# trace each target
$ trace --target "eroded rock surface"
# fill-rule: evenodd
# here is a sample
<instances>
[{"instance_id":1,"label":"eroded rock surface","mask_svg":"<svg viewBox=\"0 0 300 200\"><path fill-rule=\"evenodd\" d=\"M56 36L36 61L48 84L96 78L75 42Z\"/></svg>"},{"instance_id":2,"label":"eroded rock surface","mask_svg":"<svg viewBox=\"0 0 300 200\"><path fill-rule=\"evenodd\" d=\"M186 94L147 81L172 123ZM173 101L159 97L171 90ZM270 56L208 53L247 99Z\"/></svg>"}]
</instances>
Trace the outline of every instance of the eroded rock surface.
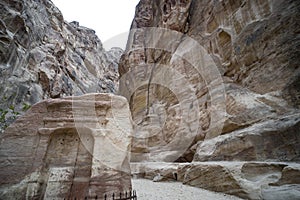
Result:
<instances>
[{"instance_id":1,"label":"eroded rock surface","mask_svg":"<svg viewBox=\"0 0 300 200\"><path fill-rule=\"evenodd\" d=\"M221 161L216 164L202 163L182 164L184 173L178 174L178 179L188 184L216 191L220 191L251 199L292 199L299 198L299 182L292 178L290 182L279 187L275 183L284 176L285 167L299 161L300 129L299 125L300 101L299 34L300 27L298 22L300 6L300 1L259 1L173 0L141 0L137 7L126 49L119 64L120 82L120 93L128 99L134 122L134 135L132 149L132 162L174 162ZM143 164L134 169L150 169L141 176L157 180L173 179L173 165L156 165L151 163L151 165ZM264 162L263 164L236 163L235 161ZM225 160L230 161L227 165L220 163ZM271 163L283 161L284 165ZM283 178L283 183L288 180Z\"/></svg>"},{"instance_id":2,"label":"eroded rock surface","mask_svg":"<svg viewBox=\"0 0 300 200\"><path fill-rule=\"evenodd\" d=\"M290 179L290 182L282 185L278 184L282 178L283 179L290 176L284 173L288 168L291 168L298 172L295 175L299 176L299 164L287 163L274 163L270 162L264 163L251 162L241 163L230 162L226 163L219 163L195 163L187 168L185 173L183 182L190 185L207 189L226 193L236 195L243 198L250 199L295 199L299 198L300 190L298 178L295 177Z\"/></svg>"},{"instance_id":3,"label":"eroded rock surface","mask_svg":"<svg viewBox=\"0 0 300 200\"><path fill-rule=\"evenodd\" d=\"M300 168L299 163L266 162L204 162L184 163L163 163L158 162L154 163L132 163L131 166L132 172L134 176L141 177L155 181L159 176L161 181L180 181L185 184L210 190L238 196L244 199L267 199L271 200L276 199L295 199L299 198L300 192L299 182Z\"/></svg>"},{"instance_id":4,"label":"eroded rock surface","mask_svg":"<svg viewBox=\"0 0 300 200\"><path fill-rule=\"evenodd\" d=\"M194 157L194 161L245 161L249 160L262 161L283 161L300 162L300 136L299 132L300 128L300 114L296 114L294 115L286 116L275 120L271 120L260 123L256 123L255 125L239 130L211 139L200 142L197 147L197 151Z\"/></svg>"},{"instance_id":5,"label":"eroded rock surface","mask_svg":"<svg viewBox=\"0 0 300 200\"><path fill-rule=\"evenodd\" d=\"M135 17L133 21L126 51L122 56L119 67L120 79L120 92L129 100L135 126L135 138L133 144L133 161L173 161L181 155L189 155L178 160L191 161L190 148L198 142L210 139L272 119L277 119L295 113L299 113L299 52L297 48L299 44L298 33L300 29L297 19L299 15L300 3L295 1L239 1L231 2L207 0L203 1L189 0L141 0L137 8ZM293 134L300 134L296 128Z\"/></svg>"},{"instance_id":6,"label":"eroded rock surface","mask_svg":"<svg viewBox=\"0 0 300 200\"><path fill-rule=\"evenodd\" d=\"M84 199L85 197L102 199L105 193L120 192L131 190L131 182L129 160L132 129L131 116L126 98L109 94L90 94L84 96L47 100L41 102L35 105L23 116L19 118L0 135L0 199L7 199Z\"/></svg>"},{"instance_id":7,"label":"eroded rock surface","mask_svg":"<svg viewBox=\"0 0 300 200\"><path fill-rule=\"evenodd\" d=\"M0 2L0 79L0 129L4 128L10 124L18 115L24 113L31 105L44 99L61 97L75 95L80 95L93 92L109 92L113 93L117 91L117 80L118 76L117 69L118 58L120 54L120 50L106 52L103 48L101 42L92 29L87 28L80 26L78 22L74 22L68 23L64 21L62 14L51 1L16 0L10 1L5 0Z\"/></svg>"}]
</instances>

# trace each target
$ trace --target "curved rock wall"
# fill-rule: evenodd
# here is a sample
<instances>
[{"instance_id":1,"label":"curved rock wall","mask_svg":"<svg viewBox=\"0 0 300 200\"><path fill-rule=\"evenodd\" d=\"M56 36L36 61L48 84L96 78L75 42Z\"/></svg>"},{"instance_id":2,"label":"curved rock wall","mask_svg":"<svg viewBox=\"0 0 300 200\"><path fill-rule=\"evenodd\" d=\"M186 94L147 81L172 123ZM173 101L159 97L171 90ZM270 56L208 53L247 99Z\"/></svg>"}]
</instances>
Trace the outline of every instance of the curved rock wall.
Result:
<instances>
[{"instance_id":1,"label":"curved rock wall","mask_svg":"<svg viewBox=\"0 0 300 200\"><path fill-rule=\"evenodd\" d=\"M300 94L299 85L300 80L299 57L299 32L300 28L298 22L300 6L299 1L258 1L166 0L141 0L137 7L126 49L119 64L120 82L120 93L128 98L135 124L135 138L133 144L133 161L192 161L195 152L201 152L202 147L201 142L226 134L231 134L235 135L237 130L245 130L243 134L250 134L257 123L265 122L271 124L278 119L294 120L294 116L298 117L300 103L299 98ZM285 143L291 150L284 148L280 150L282 154L291 154L284 160L299 160L299 153L298 149L299 137L286 137ZM231 148L237 143L253 143L256 149L260 148L248 136L232 139L233 143L223 144L218 147L211 145L211 150L217 148ZM269 146L273 148L282 138L277 136L281 130L269 139L265 138L264 130L260 129L259 140L266 139ZM285 127L291 135L299 135L299 128ZM254 151L254 155L246 160L260 158L260 151ZM235 160L245 160L245 154L233 156ZM207 156L207 160L212 160L216 156L211 157ZM223 159L232 159L231 155ZM242 145L240 151L247 147ZM276 160L276 156L270 158ZM200 159L197 154L196 160Z\"/></svg>"},{"instance_id":2,"label":"curved rock wall","mask_svg":"<svg viewBox=\"0 0 300 200\"><path fill-rule=\"evenodd\" d=\"M132 147L133 174L155 180L179 180L186 184L211 190L235 195L249 199L291 199L300 198L299 182L296 178L299 174L300 118L299 84L300 80L299 57L299 17L300 3L296 1L260 1L174 0L141 0L137 7L126 49L119 64L120 82L120 93L128 99L133 116L134 132ZM184 162L186 163L170 163L170 161ZM158 163L164 161L169 163Z\"/></svg>"}]
</instances>

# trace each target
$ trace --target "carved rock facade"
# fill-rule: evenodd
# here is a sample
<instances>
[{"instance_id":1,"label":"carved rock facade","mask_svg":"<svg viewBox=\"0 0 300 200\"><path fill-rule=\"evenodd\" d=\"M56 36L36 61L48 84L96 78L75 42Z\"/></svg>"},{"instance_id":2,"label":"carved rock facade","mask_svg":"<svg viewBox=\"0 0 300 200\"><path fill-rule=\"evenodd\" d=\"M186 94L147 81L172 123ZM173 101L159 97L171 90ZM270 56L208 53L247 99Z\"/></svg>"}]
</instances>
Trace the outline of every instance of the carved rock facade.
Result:
<instances>
[{"instance_id":1,"label":"carved rock facade","mask_svg":"<svg viewBox=\"0 0 300 200\"><path fill-rule=\"evenodd\" d=\"M84 96L47 100L34 105L28 112L9 127L5 131L0 137L0 199L38 199L42 198L51 199L84 199L85 197L102 199L105 193L127 191L131 189L130 165L129 167L132 128L130 111L125 98L109 94L90 94Z\"/></svg>"}]
</instances>

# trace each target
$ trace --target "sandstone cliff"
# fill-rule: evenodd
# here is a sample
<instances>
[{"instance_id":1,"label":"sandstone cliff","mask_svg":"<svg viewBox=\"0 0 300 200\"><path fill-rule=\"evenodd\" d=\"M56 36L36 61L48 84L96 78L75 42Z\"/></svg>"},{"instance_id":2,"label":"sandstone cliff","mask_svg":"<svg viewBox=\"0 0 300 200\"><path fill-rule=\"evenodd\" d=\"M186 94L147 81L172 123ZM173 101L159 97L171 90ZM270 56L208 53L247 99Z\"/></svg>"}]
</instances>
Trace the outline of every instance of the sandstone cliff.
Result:
<instances>
[{"instance_id":1,"label":"sandstone cliff","mask_svg":"<svg viewBox=\"0 0 300 200\"><path fill-rule=\"evenodd\" d=\"M120 80L120 93L128 99L135 125L132 152L132 161L139 162L149 161L180 162L191 162L224 161L237 162L244 161L300 162L300 109L299 33L300 29L299 22L300 1L251 1L241 0L235 1L191 0L141 0L137 7L125 53L122 55L119 66ZM245 198L263 198L267 199L278 198L292 198L299 197L299 182L294 179L287 184L277 185L267 178L272 176L273 172L267 170L269 175L262 179L246 181L241 190L235 194ZM226 178L222 179L218 173L211 173L208 178L205 172L213 170L210 165L204 170L192 170L193 174L186 173L187 184L203 187L201 180L211 182L213 190L231 193L240 189L227 186L217 188ZM249 188L255 181L262 184L254 190L258 195L250 196L255 192ZM253 167L251 173L259 175L262 168ZM229 167L230 173L236 170ZM285 191L292 192L290 197Z\"/></svg>"},{"instance_id":2,"label":"sandstone cliff","mask_svg":"<svg viewBox=\"0 0 300 200\"><path fill-rule=\"evenodd\" d=\"M134 134L132 148L132 161L140 162L153 161L157 163L133 163L134 173L150 178L175 179L187 184L251 199L296 199L300 197L299 177L300 146L300 109L299 29L300 2L291 0L264 1L168 0L141 0L137 7L126 49L119 63L120 83L119 93L128 99L134 122ZM82 27L77 22L65 23L61 14L50 1L0 1L1 9L0 33L1 83L1 126L5 126L21 112L27 110L31 104L46 98L57 98L69 95L78 95L88 92L116 92L116 67L120 50L116 49L106 53L92 30ZM112 104L107 98L112 96L101 96L97 113L97 126L87 130L85 124L91 122L90 114L78 97L79 121L82 126L77 129L69 98L45 101L30 110L1 136L1 173L2 196L11 197L17 189L21 195L54 197L61 194L69 197L72 187L63 187L61 191L57 188L74 183L74 189L83 188L82 197L86 194L85 188L92 186L90 196L106 191L96 191L102 178L111 181L110 176L116 172L98 164L87 151L96 145L91 144L84 148L77 132L84 130L94 137L111 136L116 143L122 145L119 135L110 134L114 128L110 125L111 114L110 109L120 103ZM132 126L127 116L119 122L127 126ZM16 177L9 179L12 170L18 171ZM126 154L121 164L129 165ZM77 180L91 180L91 184L83 183ZM116 171L117 180L124 175ZM100 153L100 157L107 161L108 157ZM112 181L118 187L124 183ZM158 161L187 163L158 163ZM125 143L126 153L130 144ZM110 151L112 147L108 146L104 149ZM108 132L101 132L104 126ZM24 147L25 151L14 146ZM29 118L37 120L31 123Z\"/></svg>"},{"instance_id":3,"label":"sandstone cliff","mask_svg":"<svg viewBox=\"0 0 300 200\"><path fill-rule=\"evenodd\" d=\"M0 2L0 93L0 130L8 126L17 116L25 111L33 104L45 99L84 94L90 92L107 92L114 93L117 89L117 66L118 58L122 52L119 48L107 53L103 48L102 44L93 30L80 26L78 22L74 22L68 23L64 21L62 14L51 1L45 0L38 1L28 0L16 1L18 0L9 1L5 0Z\"/></svg>"},{"instance_id":4,"label":"sandstone cliff","mask_svg":"<svg viewBox=\"0 0 300 200\"><path fill-rule=\"evenodd\" d=\"M133 21L126 51L122 56L119 68L120 76L120 93L128 98L136 125L136 143L133 147L134 151L148 153L155 160L168 160L170 155L165 155L160 147L177 139L176 134L190 134L194 139L190 144L209 139L251 126L257 123L299 113L300 78L299 61L299 39L298 34L300 27L296 20L299 16L299 2L293 1L233 1L159 0L141 0L137 8L135 17ZM295 148L296 154L294 160L299 160L299 151ZM147 158L136 158L142 160Z\"/></svg>"}]
</instances>

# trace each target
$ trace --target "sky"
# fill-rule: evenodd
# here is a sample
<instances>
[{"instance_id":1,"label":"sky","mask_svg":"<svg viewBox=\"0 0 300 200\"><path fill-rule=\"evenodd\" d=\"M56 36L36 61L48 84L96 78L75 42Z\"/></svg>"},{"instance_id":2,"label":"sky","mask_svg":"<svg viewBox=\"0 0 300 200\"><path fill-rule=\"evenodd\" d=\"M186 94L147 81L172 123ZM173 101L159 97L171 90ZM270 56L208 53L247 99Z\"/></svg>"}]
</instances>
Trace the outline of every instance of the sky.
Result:
<instances>
[{"instance_id":1,"label":"sky","mask_svg":"<svg viewBox=\"0 0 300 200\"><path fill-rule=\"evenodd\" d=\"M65 20L69 22L74 21L78 21L80 25L93 29L102 42L105 49L108 50L112 47L116 46L120 47L124 49L126 44L127 38L131 23L133 19L135 11L135 6L138 4L139 0L51 0L59 9L62 13Z\"/></svg>"}]
</instances>

